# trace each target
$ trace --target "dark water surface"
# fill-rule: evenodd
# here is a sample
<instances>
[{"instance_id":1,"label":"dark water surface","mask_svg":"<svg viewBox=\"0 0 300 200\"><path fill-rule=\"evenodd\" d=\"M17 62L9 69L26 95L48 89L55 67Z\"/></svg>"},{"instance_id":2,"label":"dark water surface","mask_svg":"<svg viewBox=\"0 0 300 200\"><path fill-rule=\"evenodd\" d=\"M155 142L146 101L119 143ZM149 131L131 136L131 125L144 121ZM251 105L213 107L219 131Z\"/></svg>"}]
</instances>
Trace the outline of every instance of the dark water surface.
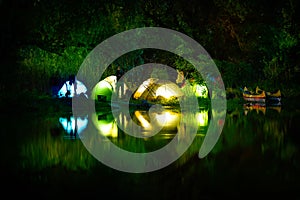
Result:
<instances>
[{"instance_id":1,"label":"dark water surface","mask_svg":"<svg viewBox=\"0 0 300 200\"><path fill-rule=\"evenodd\" d=\"M172 110L162 113L158 113L157 117L167 116L170 120L162 131L151 139L146 140L133 138L119 130L111 113L98 113L92 116L85 116L74 119L71 113L13 113L1 116L1 148L2 152L1 165L1 191L11 196L46 198L78 198L92 197L96 199L112 198L163 199L205 199L235 197L242 199L249 198L258 198L262 195L269 197L288 196L295 195L299 198L300 180L300 112L296 109L281 107L253 107L238 108L228 111L223 131L217 143L209 154L203 159L198 158L198 152L206 133L210 115L208 110L200 110L196 116L199 123L199 129L192 145L177 161L162 169L154 172L133 174L118 171L106 166L93 157L84 146L80 139L84 134L87 127L93 124L97 129L99 134L103 135L121 148L135 152L146 152L161 148L169 142L177 132L180 112ZM132 118L142 126L143 133L147 135L147 112L138 110L132 114ZM127 119L120 117L119 122L126 123Z\"/></svg>"}]
</instances>

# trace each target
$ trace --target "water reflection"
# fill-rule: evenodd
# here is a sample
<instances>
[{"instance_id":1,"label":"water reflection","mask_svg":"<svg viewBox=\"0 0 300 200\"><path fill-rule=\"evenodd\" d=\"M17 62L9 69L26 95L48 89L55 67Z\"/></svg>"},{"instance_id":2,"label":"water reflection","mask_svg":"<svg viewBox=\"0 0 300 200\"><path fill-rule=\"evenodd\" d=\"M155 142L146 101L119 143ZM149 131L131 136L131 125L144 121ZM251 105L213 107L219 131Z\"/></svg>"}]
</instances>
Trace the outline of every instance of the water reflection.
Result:
<instances>
[{"instance_id":1,"label":"water reflection","mask_svg":"<svg viewBox=\"0 0 300 200\"><path fill-rule=\"evenodd\" d=\"M148 135L151 130L159 126L161 130L158 135L163 136L168 136L176 134L180 125L181 113L176 110L166 109L163 110L149 113L148 111L142 110L137 110L133 111L132 115L132 119L135 123L141 127L141 133L146 136ZM118 137L118 132L121 132L118 128L118 124L122 125L126 129L130 125L129 120L131 120L122 113L120 113L116 120L111 112L103 113L99 113L94 113L91 118L92 121L99 133L100 134L107 137L114 138ZM200 130L204 130L208 125L209 118L208 115L208 110L199 110L194 117L197 121Z\"/></svg>"},{"instance_id":2,"label":"water reflection","mask_svg":"<svg viewBox=\"0 0 300 200\"><path fill-rule=\"evenodd\" d=\"M80 133L85 129L88 123L88 118L87 116L81 117L75 117L72 115L70 115L66 117L61 117L60 116L59 121L65 131L66 135L65 136L66 139L75 139L80 137Z\"/></svg>"},{"instance_id":3,"label":"water reflection","mask_svg":"<svg viewBox=\"0 0 300 200\"><path fill-rule=\"evenodd\" d=\"M290 111L283 109L279 112L266 106L266 112L257 114L255 110L250 111L245 116L243 107L239 107L227 114L223 131L217 143L207 157L199 159L197 155L202 144L210 118L209 110L200 110L194 117L200 125L198 131L191 146L174 164L154 173L140 175L141 179L132 180L136 175L119 173L104 167L87 150L80 140L65 140L62 134L68 134L75 131L75 119L67 115L58 117L46 115L40 118L22 118L19 126L15 126L15 119L5 124L4 129L11 134L5 134L5 144L13 149L4 159L3 171L21 172L22 177L17 175L13 178L25 180L29 184L33 182L43 186L58 185L62 188L77 180L69 189L79 189L83 181L86 187L98 191L100 183L103 188L117 184L122 186L118 188L122 193L133 187L142 190L147 183L147 191L157 191L157 182L163 182L175 191L179 191L185 186L187 193L191 190L195 193L207 194L207 189L215 193L214 188L223 189L222 193L238 192L248 194L250 187L252 191L258 190L270 194L273 190L288 191L299 188L300 163L299 112L294 110ZM183 114L175 110L168 109L160 112L153 113L153 117L165 120L166 127L156 135L148 139L130 137L118 128L117 123L128 124L129 119L121 115L115 119L111 113L102 112L82 118L78 124L83 124L82 128L77 127L80 137L84 138L86 130L93 126L98 130L96 134L111 141L121 148L136 152L148 152L162 147L171 140L178 131L178 119ZM149 113L141 110L131 113L131 118L142 127L145 135L150 130L151 124ZM183 140L189 136L182 134L178 139ZM9 160L14 156L18 161ZM53 177L59 170L63 172ZM16 144L16 135L20 139ZM150 194L151 199L157 197ZM54 135L52 129L56 130ZM286 186L282 190L282 185Z\"/></svg>"},{"instance_id":4,"label":"water reflection","mask_svg":"<svg viewBox=\"0 0 300 200\"><path fill-rule=\"evenodd\" d=\"M20 166L22 170L32 170L37 171L54 167L60 167L69 170L87 170L94 166L97 162L86 150L82 144L78 139L87 125L87 117L77 117L67 114L61 117L53 116L47 116L33 120L27 119L22 120L23 124L19 127L21 130L15 132L21 132L24 138L22 141L20 149ZM27 126L31 129L26 129ZM65 140L70 139L72 140Z\"/></svg>"},{"instance_id":5,"label":"water reflection","mask_svg":"<svg viewBox=\"0 0 300 200\"><path fill-rule=\"evenodd\" d=\"M175 109L158 109L158 110L151 112L143 110L134 110L129 117L120 112L115 118L111 112L99 112L90 115L89 119L88 132L83 131L82 136L87 139L83 142L90 151L97 148L97 152L110 152L116 146L127 151L139 153L152 152L162 148L170 143L174 138L178 146L174 149L173 153L180 153L184 145L193 139L191 133L184 131L191 126L188 124L194 121L198 124L198 130L194 139L192 147L190 147L191 151L182 159L186 160L191 156L198 152L203 140L209 121L209 110L200 110L196 113L188 114L190 113L184 113L188 117L186 121L181 121L182 113ZM140 138L131 136L122 130L131 130L132 123L128 123L131 120L140 127L140 133L146 137ZM151 131L155 130L159 127L158 132L152 136ZM120 130L120 126L125 127Z\"/></svg>"},{"instance_id":6,"label":"water reflection","mask_svg":"<svg viewBox=\"0 0 300 200\"><path fill-rule=\"evenodd\" d=\"M198 123L199 127L201 127L202 128L207 126L208 124L208 120L209 122L208 117L208 110L199 110L201 111L197 112L196 116Z\"/></svg>"},{"instance_id":7,"label":"water reflection","mask_svg":"<svg viewBox=\"0 0 300 200\"><path fill-rule=\"evenodd\" d=\"M290 136L294 130L290 127L293 122L289 121L295 117L286 117L292 114L282 111L281 105L270 105L254 103L243 104L243 113L238 108L228 114L226 119L227 123L223 131L223 135L222 146L225 147L233 149L239 146L243 147L243 149L248 149L244 156L254 154L250 156L259 156L269 159L270 154L280 160L288 161L293 156L292 154L296 153L294 144L287 142ZM285 152L289 150L289 153Z\"/></svg>"},{"instance_id":8,"label":"water reflection","mask_svg":"<svg viewBox=\"0 0 300 200\"><path fill-rule=\"evenodd\" d=\"M268 109L269 110L273 110L280 114L281 110L281 104L280 102L276 104L257 103L245 103L243 106L244 110L244 114L246 115L250 112L254 112L254 111L258 114L262 113L263 114L265 115Z\"/></svg>"},{"instance_id":9,"label":"water reflection","mask_svg":"<svg viewBox=\"0 0 300 200\"><path fill-rule=\"evenodd\" d=\"M89 131L83 132L83 142L88 150L97 158L105 163L113 162L123 166L124 164L128 167L127 162L130 159L128 155L138 155L134 153L150 153L150 161L145 160L144 155L137 160L130 161L128 164L140 170L144 169L148 170L151 162L156 166L165 162L165 160L174 158L175 156L179 158L189 146L192 151L184 156L187 159L194 154L198 152L205 134L204 129L208 124L208 110L201 110L201 112L195 113L186 112L182 113L176 109L168 109L154 108L154 110L147 111L143 110L134 110L129 116L122 112L115 114L110 112L94 113L91 117L91 125L88 129ZM139 134L142 134L146 137L135 137L135 132L132 136L126 130L132 130L132 126L140 128ZM159 159L155 156L156 151L163 152L163 159ZM153 134L149 131L153 130L159 130ZM196 147L190 147L192 144ZM200 118L200 122L196 121Z\"/></svg>"},{"instance_id":10,"label":"water reflection","mask_svg":"<svg viewBox=\"0 0 300 200\"><path fill-rule=\"evenodd\" d=\"M118 137L118 129L116 121L113 116L112 113L95 113L92 115L92 119L91 119L94 125L99 132L99 134L103 135L103 136L115 138Z\"/></svg>"}]
</instances>

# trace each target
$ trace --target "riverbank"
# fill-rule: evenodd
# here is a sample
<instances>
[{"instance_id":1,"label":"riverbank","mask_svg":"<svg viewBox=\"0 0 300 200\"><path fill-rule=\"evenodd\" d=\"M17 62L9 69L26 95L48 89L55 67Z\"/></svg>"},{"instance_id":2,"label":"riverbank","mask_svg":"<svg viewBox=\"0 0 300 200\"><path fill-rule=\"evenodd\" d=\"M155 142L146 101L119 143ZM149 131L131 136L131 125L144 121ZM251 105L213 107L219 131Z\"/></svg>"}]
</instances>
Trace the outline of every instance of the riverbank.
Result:
<instances>
[{"instance_id":1,"label":"riverbank","mask_svg":"<svg viewBox=\"0 0 300 200\"><path fill-rule=\"evenodd\" d=\"M24 113L46 113L67 112L72 112L72 99L66 98L54 98L49 95L44 95L26 92L25 92L10 96L6 94L6 98L0 98L0 112L4 114L15 113L21 114ZM242 107L245 102L242 97L242 93L236 90L232 90L226 89L227 101L227 111L229 112ZM300 110L297 102L298 102L299 97L295 96L290 97L284 96L282 98L282 107L290 109ZM210 109L210 99L200 98L198 100L199 108L204 109ZM110 110L110 104L106 102L95 102L96 110L97 108ZM134 104L138 106L131 106L131 108L142 108L144 102L135 100L131 100L129 104ZM161 103L162 105L166 105L166 102L148 102L150 107L153 104ZM180 107L177 100L177 102L171 102L171 106L176 107Z\"/></svg>"}]
</instances>

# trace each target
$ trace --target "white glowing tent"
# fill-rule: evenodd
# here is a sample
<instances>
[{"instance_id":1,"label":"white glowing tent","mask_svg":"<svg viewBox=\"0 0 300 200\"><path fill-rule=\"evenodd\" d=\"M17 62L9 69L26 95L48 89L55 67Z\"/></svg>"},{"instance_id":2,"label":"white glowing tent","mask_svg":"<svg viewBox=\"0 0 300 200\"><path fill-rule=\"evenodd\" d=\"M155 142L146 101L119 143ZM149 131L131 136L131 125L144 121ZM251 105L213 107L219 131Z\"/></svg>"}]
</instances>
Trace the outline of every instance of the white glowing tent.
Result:
<instances>
[{"instance_id":1,"label":"white glowing tent","mask_svg":"<svg viewBox=\"0 0 300 200\"><path fill-rule=\"evenodd\" d=\"M75 94L78 95L83 94L87 97L88 97L86 93L87 91L87 89L85 85L81 82L77 80L76 81L76 90L75 92L74 85L75 85L74 83L70 83L70 81L66 81L58 92L58 95L57 93L58 98L66 97L70 97L71 98L75 96ZM68 91L70 92L68 96Z\"/></svg>"}]
</instances>

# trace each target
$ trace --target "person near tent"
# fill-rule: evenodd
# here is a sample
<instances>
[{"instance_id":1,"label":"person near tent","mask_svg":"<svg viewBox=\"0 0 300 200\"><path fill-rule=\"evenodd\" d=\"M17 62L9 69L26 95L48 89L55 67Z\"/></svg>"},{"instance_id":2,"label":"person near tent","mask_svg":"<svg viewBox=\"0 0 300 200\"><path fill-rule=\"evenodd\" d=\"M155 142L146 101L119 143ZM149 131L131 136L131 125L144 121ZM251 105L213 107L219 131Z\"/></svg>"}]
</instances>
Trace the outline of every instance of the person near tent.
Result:
<instances>
[{"instance_id":1,"label":"person near tent","mask_svg":"<svg viewBox=\"0 0 300 200\"><path fill-rule=\"evenodd\" d=\"M186 80L187 74L186 72L177 70L177 77L176 82L179 87L182 88L186 85Z\"/></svg>"},{"instance_id":2,"label":"person near tent","mask_svg":"<svg viewBox=\"0 0 300 200\"><path fill-rule=\"evenodd\" d=\"M124 73L120 66L118 66L116 72L117 81L121 80L120 79L124 74Z\"/></svg>"},{"instance_id":3,"label":"person near tent","mask_svg":"<svg viewBox=\"0 0 300 200\"><path fill-rule=\"evenodd\" d=\"M57 70L50 78L51 93L52 97L57 97L58 92L60 88L60 84L61 82L60 78L59 73Z\"/></svg>"},{"instance_id":4,"label":"person near tent","mask_svg":"<svg viewBox=\"0 0 300 200\"><path fill-rule=\"evenodd\" d=\"M124 95L124 83L121 82L120 79L124 74L124 71L120 68L122 67L118 66L116 71L117 83L116 91L118 96L121 97Z\"/></svg>"},{"instance_id":5,"label":"person near tent","mask_svg":"<svg viewBox=\"0 0 300 200\"><path fill-rule=\"evenodd\" d=\"M66 86L67 92L66 91L65 97L71 97L72 94L70 93L72 93L71 88L74 83L74 93L76 93L76 86L75 75L70 75L68 80L69 80L68 84L66 83L65 82Z\"/></svg>"}]
</instances>

